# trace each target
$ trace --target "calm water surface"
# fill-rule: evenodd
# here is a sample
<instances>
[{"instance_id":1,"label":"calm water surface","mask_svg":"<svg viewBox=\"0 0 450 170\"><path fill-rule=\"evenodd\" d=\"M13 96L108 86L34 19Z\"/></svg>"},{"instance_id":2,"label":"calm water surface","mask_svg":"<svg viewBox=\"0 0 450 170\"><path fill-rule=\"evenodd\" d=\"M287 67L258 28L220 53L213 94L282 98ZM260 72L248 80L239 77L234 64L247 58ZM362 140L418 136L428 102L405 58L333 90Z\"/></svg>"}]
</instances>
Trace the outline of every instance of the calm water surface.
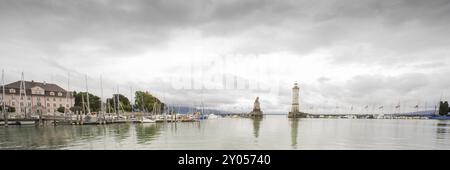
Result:
<instances>
[{"instance_id":1,"label":"calm water surface","mask_svg":"<svg viewBox=\"0 0 450 170\"><path fill-rule=\"evenodd\" d=\"M291 120L283 116L268 116L260 120L240 118L225 118L189 123L147 124L124 124L102 125L42 127L26 126L20 126L0 127L0 149L59 149L108 150L125 149L129 150L154 149L224 149L228 150L261 149L275 150L294 149L446 149L450 149L450 121L428 120L376 120L326 119L311 119Z\"/></svg>"}]
</instances>

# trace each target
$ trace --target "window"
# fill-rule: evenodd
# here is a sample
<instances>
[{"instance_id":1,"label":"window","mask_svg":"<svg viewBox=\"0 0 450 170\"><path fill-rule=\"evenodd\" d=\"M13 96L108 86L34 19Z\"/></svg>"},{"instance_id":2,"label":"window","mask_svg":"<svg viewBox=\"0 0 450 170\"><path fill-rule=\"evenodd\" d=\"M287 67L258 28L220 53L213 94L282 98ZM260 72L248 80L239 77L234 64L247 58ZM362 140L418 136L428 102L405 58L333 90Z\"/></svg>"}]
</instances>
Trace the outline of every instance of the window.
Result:
<instances>
[{"instance_id":1,"label":"window","mask_svg":"<svg viewBox=\"0 0 450 170\"><path fill-rule=\"evenodd\" d=\"M67 109L69 106L69 104L66 104Z\"/></svg>"},{"instance_id":2,"label":"window","mask_svg":"<svg viewBox=\"0 0 450 170\"><path fill-rule=\"evenodd\" d=\"M54 92L50 92L50 95L53 96L56 94Z\"/></svg>"},{"instance_id":3,"label":"window","mask_svg":"<svg viewBox=\"0 0 450 170\"><path fill-rule=\"evenodd\" d=\"M11 93L15 93L16 92L15 89L9 89L10 94Z\"/></svg>"},{"instance_id":4,"label":"window","mask_svg":"<svg viewBox=\"0 0 450 170\"><path fill-rule=\"evenodd\" d=\"M63 105L61 103L59 107L63 107Z\"/></svg>"},{"instance_id":5,"label":"window","mask_svg":"<svg viewBox=\"0 0 450 170\"><path fill-rule=\"evenodd\" d=\"M12 102L12 106L15 106L15 102Z\"/></svg>"},{"instance_id":6,"label":"window","mask_svg":"<svg viewBox=\"0 0 450 170\"><path fill-rule=\"evenodd\" d=\"M37 102L37 106L41 106L41 103L39 102Z\"/></svg>"},{"instance_id":7,"label":"window","mask_svg":"<svg viewBox=\"0 0 450 170\"><path fill-rule=\"evenodd\" d=\"M56 103L55 104L54 102L53 107L56 107Z\"/></svg>"},{"instance_id":8,"label":"window","mask_svg":"<svg viewBox=\"0 0 450 170\"><path fill-rule=\"evenodd\" d=\"M27 97L29 101L30 99L31 101L31 97Z\"/></svg>"},{"instance_id":9,"label":"window","mask_svg":"<svg viewBox=\"0 0 450 170\"><path fill-rule=\"evenodd\" d=\"M31 103L29 102L28 101L28 106L31 107Z\"/></svg>"},{"instance_id":10,"label":"window","mask_svg":"<svg viewBox=\"0 0 450 170\"><path fill-rule=\"evenodd\" d=\"M47 98L47 101L49 101L49 98Z\"/></svg>"},{"instance_id":11,"label":"window","mask_svg":"<svg viewBox=\"0 0 450 170\"><path fill-rule=\"evenodd\" d=\"M60 92L59 91L58 96L62 96L62 93Z\"/></svg>"},{"instance_id":12,"label":"window","mask_svg":"<svg viewBox=\"0 0 450 170\"><path fill-rule=\"evenodd\" d=\"M55 97L54 99L53 97L53 101L56 101Z\"/></svg>"},{"instance_id":13,"label":"window","mask_svg":"<svg viewBox=\"0 0 450 170\"><path fill-rule=\"evenodd\" d=\"M50 107L50 103L47 103L47 107Z\"/></svg>"},{"instance_id":14,"label":"window","mask_svg":"<svg viewBox=\"0 0 450 170\"><path fill-rule=\"evenodd\" d=\"M62 98L60 98L60 102L62 102Z\"/></svg>"},{"instance_id":15,"label":"window","mask_svg":"<svg viewBox=\"0 0 450 170\"><path fill-rule=\"evenodd\" d=\"M37 97L37 101L40 101L40 97Z\"/></svg>"},{"instance_id":16,"label":"window","mask_svg":"<svg viewBox=\"0 0 450 170\"><path fill-rule=\"evenodd\" d=\"M23 100L25 98L22 96L21 95L20 100Z\"/></svg>"},{"instance_id":17,"label":"window","mask_svg":"<svg viewBox=\"0 0 450 170\"><path fill-rule=\"evenodd\" d=\"M20 102L20 106L23 106L25 104L22 102Z\"/></svg>"},{"instance_id":18,"label":"window","mask_svg":"<svg viewBox=\"0 0 450 170\"><path fill-rule=\"evenodd\" d=\"M48 112L50 112L50 109L48 109Z\"/></svg>"}]
</instances>

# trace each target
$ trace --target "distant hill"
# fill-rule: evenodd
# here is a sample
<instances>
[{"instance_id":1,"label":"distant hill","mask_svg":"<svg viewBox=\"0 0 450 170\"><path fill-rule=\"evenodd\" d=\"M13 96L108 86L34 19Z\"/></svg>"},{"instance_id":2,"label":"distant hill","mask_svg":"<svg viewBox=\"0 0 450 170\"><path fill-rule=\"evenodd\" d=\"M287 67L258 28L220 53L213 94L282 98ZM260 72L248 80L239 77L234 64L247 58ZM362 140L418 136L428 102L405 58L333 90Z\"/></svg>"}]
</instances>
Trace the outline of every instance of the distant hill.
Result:
<instances>
[{"instance_id":1,"label":"distant hill","mask_svg":"<svg viewBox=\"0 0 450 170\"><path fill-rule=\"evenodd\" d=\"M181 114L185 114L189 113L193 111L196 112L200 112L202 111L201 108L197 108L185 106L181 106L179 107L171 108L173 109L177 110L175 111ZM230 113L227 111L211 109L206 109L206 108L203 110L205 114L221 114Z\"/></svg>"}]
</instances>

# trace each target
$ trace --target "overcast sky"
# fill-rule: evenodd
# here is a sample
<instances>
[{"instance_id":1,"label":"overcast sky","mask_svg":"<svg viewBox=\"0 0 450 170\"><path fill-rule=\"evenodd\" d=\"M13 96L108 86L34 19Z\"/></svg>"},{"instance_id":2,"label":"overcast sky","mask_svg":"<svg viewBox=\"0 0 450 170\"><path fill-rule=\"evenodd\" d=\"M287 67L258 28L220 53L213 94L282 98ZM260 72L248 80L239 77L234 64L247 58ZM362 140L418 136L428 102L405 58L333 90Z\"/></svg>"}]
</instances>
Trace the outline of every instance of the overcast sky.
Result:
<instances>
[{"instance_id":1,"label":"overcast sky","mask_svg":"<svg viewBox=\"0 0 450 170\"><path fill-rule=\"evenodd\" d=\"M259 95L262 109L267 113L285 113L289 111L293 83L297 81L301 87L301 109L305 110L323 107L360 108L367 106L392 108L400 102L403 109L412 109L415 104L432 108L440 98L448 99L450 92L450 4L448 0L339 0L317 0L311 1L291 0L131 0L127 1L99 0L95 1L79 0L0 0L0 68L5 69L7 84L20 79L20 72L24 71L26 80L44 81L56 83L65 88L70 74L70 90L83 91L85 87L84 75L88 76L88 89L100 97L100 76L103 76L104 96L108 98L116 86L125 95L130 95L130 86L134 90L147 90L169 104L198 105L203 101L205 106L227 110L250 111L255 98Z\"/></svg>"}]
</instances>

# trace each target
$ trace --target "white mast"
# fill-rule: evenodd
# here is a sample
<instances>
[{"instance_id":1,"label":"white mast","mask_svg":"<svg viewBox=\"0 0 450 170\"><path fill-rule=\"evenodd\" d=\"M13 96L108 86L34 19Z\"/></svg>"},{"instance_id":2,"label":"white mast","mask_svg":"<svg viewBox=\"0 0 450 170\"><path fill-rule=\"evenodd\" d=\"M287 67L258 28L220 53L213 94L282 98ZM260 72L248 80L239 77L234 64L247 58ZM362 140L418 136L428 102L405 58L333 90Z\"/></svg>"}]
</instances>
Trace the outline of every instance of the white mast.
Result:
<instances>
[{"instance_id":1,"label":"white mast","mask_svg":"<svg viewBox=\"0 0 450 170\"><path fill-rule=\"evenodd\" d=\"M70 104L68 108L67 105L68 103L69 105L69 101L70 85L70 73L68 73L67 89L66 94L66 104L65 108L66 108L64 112L64 117L66 120L66 113L70 110L70 106L71 106Z\"/></svg>"},{"instance_id":2,"label":"white mast","mask_svg":"<svg viewBox=\"0 0 450 170\"><path fill-rule=\"evenodd\" d=\"M117 86L117 90L116 88L117 92L117 95L116 96L117 100L116 98L117 104L117 112L120 113L120 100L119 95L120 91L119 90L119 86Z\"/></svg>"},{"instance_id":3,"label":"white mast","mask_svg":"<svg viewBox=\"0 0 450 170\"><path fill-rule=\"evenodd\" d=\"M104 97L103 92L103 88L102 77L100 74L100 82L101 92L100 107L102 116L104 120L102 121L105 121L105 110L107 110L103 107L105 107L103 101Z\"/></svg>"},{"instance_id":4,"label":"white mast","mask_svg":"<svg viewBox=\"0 0 450 170\"><path fill-rule=\"evenodd\" d=\"M22 109L23 109L23 111L26 119L28 117L26 112L27 108L26 109L27 104L25 103L23 103L24 98L26 101L26 88L24 78L24 74L22 71L21 76L21 80L20 84L19 97L21 101L24 105L25 109L22 108L23 106L21 104L20 107L22 113ZM22 97L22 92L24 95L23 99Z\"/></svg>"},{"instance_id":5,"label":"white mast","mask_svg":"<svg viewBox=\"0 0 450 170\"><path fill-rule=\"evenodd\" d=\"M115 94L115 88L113 88L113 98L112 96L113 104L113 108L115 113L117 114L117 110L116 107L117 109L116 104L116 98L114 92Z\"/></svg>"},{"instance_id":6,"label":"white mast","mask_svg":"<svg viewBox=\"0 0 450 170\"><path fill-rule=\"evenodd\" d=\"M131 108L131 111L133 114L134 110L133 112L133 106L132 102L133 98L132 100L133 96L133 90L131 85L130 88L130 100L129 100Z\"/></svg>"},{"instance_id":7,"label":"white mast","mask_svg":"<svg viewBox=\"0 0 450 170\"><path fill-rule=\"evenodd\" d=\"M87 101L86 99L87 105L87 112L89 116L91 112L90 109L89 94L88 86L87 81L87 75L85 75L85 79L86 89L86 95L87 99L86 97Z\"/></svg>"},{"instance_id":8,"label":"white mast","mask_svg":"<svg viewBox=\"0 0 450 170\"><path fill-rule=\"evenodd\" d=\"M8 117L7 112L5 109L6 109L5 104L5 89L4 74L4 70L2 70L2 111L4 118L4 125L7 126L8 126L8 119L7 121Z\"/></svg>"}]
</instances>

